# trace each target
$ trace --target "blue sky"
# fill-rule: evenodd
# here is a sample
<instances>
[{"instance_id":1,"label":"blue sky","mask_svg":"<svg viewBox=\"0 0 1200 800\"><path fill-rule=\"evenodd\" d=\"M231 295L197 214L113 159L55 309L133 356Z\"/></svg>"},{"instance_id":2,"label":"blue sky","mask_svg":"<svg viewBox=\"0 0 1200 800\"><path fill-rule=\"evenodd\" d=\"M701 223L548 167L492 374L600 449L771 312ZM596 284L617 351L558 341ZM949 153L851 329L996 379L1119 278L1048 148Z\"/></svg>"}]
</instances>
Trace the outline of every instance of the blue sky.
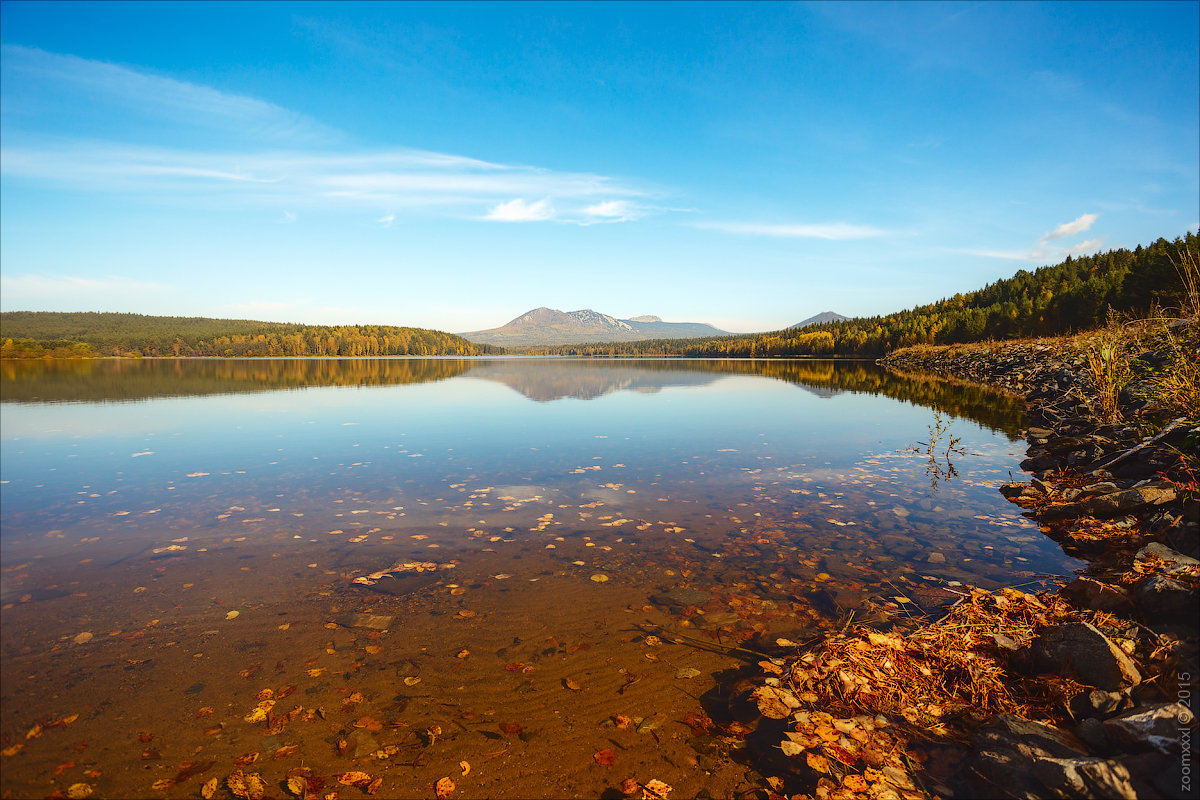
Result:
<instances>
[{"instance_id":1,"label":"blue sky","mask_svg":"<svg viewBox=\"0 0 1200 800\"><path fill-rule=\"evenodd\" d=\"M461 330L494 327L536 306L708 322L734 331L775 330L827 309L854 316L886 313L945 297L1064 257L1170 238L1200 227L1200 2L701 4L1 3L0 10L0 306L5 310L95 310L327 323L373 322Z\"/></svg>"}]
</instances>

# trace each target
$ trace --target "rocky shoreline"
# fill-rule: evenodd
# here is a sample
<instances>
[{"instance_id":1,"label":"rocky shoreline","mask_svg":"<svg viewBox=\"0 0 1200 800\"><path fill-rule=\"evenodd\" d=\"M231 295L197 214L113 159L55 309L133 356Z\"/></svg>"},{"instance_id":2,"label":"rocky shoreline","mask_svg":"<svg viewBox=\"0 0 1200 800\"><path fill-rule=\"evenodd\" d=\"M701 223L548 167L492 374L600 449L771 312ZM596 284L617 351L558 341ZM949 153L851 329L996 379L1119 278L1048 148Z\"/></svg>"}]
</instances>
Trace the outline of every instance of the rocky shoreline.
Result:
<instances>
[{"instance_id":1,"label":"rocky shoreline","mask_svg":"<svg viewBox=\"0 0 1200 800\"><path fill-rule=\"evenodd\" d=\"M763 769L777 797L855 798L1002 797L1160 798L1196 796L1191 764L1198 660L1197 593L1200 583L1200 486L1195 479L1200 430L1195 410L1161 403L1154 385L1172 355L1130 346L1131 378L1119 392L1119 422L1101 423L1094 412L1095 367L1074 339L907 349L880 361L891 370L939 375L988 384L1026 397L1029 481L1007 483L1000 489L1070 554L1089 562L1083 574L1055 590L1034 596L1012 589L967 592L941 618L909 631L850 628L801 654L760 663L761 673L744 687L742 701L758 707L760 736L780 738L775 747L788 757ZM1183 324L1184 352L1196 356L1196 325Z\"/></svg>"},{"instance_id":2,"label":"rocky shoreline","mask_svg":"<svg viewBox=\"0 0 1200 800\"><path fill-rule=\"evenodd\" d=\"M1079 611L1105 612L1115 618L1103 629L1078 621L1043 630L1028 649L1014 648L1010 663L1018 670L1038 667L1071 676L1094 688L1073 698L1069 710L1075 737L1076 780L1036 762L1064 757L1054 748L1040 747L1047 755L1012 752L1028 732L986 737L976 743L977 772L1000 779L1011 769L1023 769L1005 789L1011 794L1113 797L1170 797L1194 795L1195 787L1182 773L1184 745L1195 725L1191 707L1197 672L1197 589L1200 584L1200 507L1186 457L1195 459L1200 436L1196 416L1177 416L1155 403L1149 382L1132 382L1120 392L1122 423L1102 424L1092 416L1086 399L1091 378L1086 360L1068 345L1047 341L971 348L926 349L897 353L882 362L891 368L954 375L1024 393L1031 424L1026 433L1029 449L1021 467L1032 474L1029 482L1013 482L1000 488L1006 497L1025 508L1068 553L1091 563L1085 573L1059 589L1057 595ZM1149 350L1133 357L1149 367L1164 365L1166 355ZM1128 631L1136 638L1118 638Z\"/></svg>"}]
</instances>

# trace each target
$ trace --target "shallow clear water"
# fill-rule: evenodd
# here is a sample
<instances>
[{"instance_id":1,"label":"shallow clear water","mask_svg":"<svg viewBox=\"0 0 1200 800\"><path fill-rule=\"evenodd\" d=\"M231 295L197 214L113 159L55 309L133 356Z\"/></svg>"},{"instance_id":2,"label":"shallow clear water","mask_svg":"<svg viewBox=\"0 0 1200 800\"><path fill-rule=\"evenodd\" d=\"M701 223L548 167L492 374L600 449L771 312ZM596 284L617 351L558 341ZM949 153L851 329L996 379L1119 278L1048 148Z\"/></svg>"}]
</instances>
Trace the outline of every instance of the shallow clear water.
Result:
<instances>
[{"instance_id":1,"label":"shallow clear water","mask_svg":"<svg viewBox=\"0 0 1200 800\"><path fill-rule=\"evenodd\" d=\"M90 705L94 739L131 724L98 711L128 691L125 663L182 659L140 684L157 698L137 724L188 718L185 686L203 685L242 728L248 689L227 686L228 675L274 662L304 679L297 663L322 650L337 613L403 613L404 640L418 653L441 649L454 671L473 670L471 659L451 657L488 636L498 652L557 621L555 643L600 636L588 667L601 674L615 649L637 645L617 628L644 619L756 642L807 636L855 614L884 626L890 616L934 609L960 581L994 588L1069 573L1076 565L996 491L1022 459L1020 402L971 387L897 377L862 362L644 361L365 359L361 360L107 361L3 364L0 466L0 601L3 605L4 742L19 742L49 696L45 678L79 687L75 705ZM36 759L40 737L4 764L8 788L51 791L72 775L46 777L57 755ZM149 791L148 765L108 744L110 791ZM457 643L443 618L465 603L489 623ZM520 781L509 775L478 787L478 794L526 796L547 777ZM506 696L479 665L477 704L503 709ZM687 609L657 598L681 586L705 593ZM235 734L197 739L224 772L218 740L237 750ZM366 585L353 580L406 562L431 562L433 570L396 569ZM310 635L273 641L285 616ZM414 654L382 663L379 670L412 671ZM932 455L924 444L939 421L949 426ZM584 797L597 786L595 775L574 776ZM409 727L407 699L394 724ZM391 784L396 797L411 794L403 781ZM239 609L236 635L224 616ZM178 763L158 767L169 779Z\"/></svg>"}]
</instances>

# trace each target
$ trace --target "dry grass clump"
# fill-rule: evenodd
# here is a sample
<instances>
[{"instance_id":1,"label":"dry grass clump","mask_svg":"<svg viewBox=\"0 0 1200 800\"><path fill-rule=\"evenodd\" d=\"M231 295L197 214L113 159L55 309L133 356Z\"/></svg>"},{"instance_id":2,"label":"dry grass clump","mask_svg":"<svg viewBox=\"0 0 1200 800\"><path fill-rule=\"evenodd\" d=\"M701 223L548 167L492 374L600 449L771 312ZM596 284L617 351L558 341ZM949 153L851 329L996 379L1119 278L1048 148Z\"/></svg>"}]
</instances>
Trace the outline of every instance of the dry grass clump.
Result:
<instances>
[{"instance_id":1,"label":"dry grass clump","mask_svg":"<svg viewBox=\"0 0 1200 800\"><path fill-rule=\"evenodd\" d=\"M1016 679L1007 672L1007 652L1033 638L1040 628L1079 617L1057 597L1043 599L1010 588L994 593L974 588L953 605L943 618L907 636L859 627L828 639L783 667L768 661L759 663L768 675L753 695L763 716L788 720L780 750L792 759L794 772L817 778L812 796L825 800L928 798L921 776L927 768L919 766L944 745L968 741L970 724L1005 712L1031 719L1055 719L1064 700L1081 688L1069 679ZM923 740L934 749L912 746L913 740Z\"/></svg>"},{"instance_id":2,"label":"dry grass clump","mask_svg":"<svg viewBox=\"0 0 1200 800\"><path fill-rule=\"evenodd\" d=\"M789 680L802 700L854 710L901 716L915 726L941 736L953 733L945 719L966 712L990 716L998 713L1037 714L1037 709L1028 707L1028 698L1016 695L1001 652L1007 647L1028 642L1038 628L1064 620L1068 609L1053 599L1050 606L1033 595L1008 588L995 593L975 588L949 609L945 617L907 637L862 629L828 639L814 651L801 657L793 667Z\"/></svg>"}]
</instances>

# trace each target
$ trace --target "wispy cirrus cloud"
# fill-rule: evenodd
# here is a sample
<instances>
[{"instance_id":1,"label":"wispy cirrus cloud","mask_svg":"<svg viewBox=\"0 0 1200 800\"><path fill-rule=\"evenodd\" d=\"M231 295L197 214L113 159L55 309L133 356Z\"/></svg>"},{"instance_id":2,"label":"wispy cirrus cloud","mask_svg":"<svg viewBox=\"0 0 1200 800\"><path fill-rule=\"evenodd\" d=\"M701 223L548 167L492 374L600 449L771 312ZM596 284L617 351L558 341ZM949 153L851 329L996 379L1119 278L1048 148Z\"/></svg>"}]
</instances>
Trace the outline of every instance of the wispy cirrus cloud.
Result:
<instances>
[{"instance_id":1,"label":"wispy cirrus cloud","mask_svg":"<svg viewBox=\"0 0 1200 800\"><path fill-rule=\"evenodd\" d=\"M160 129L165 125L176 126L170 132L173 136L182 129L239 140L305 142L327 141L342 138L338 132L298 113L267 101L116 64L15 45L2 45L0 51L4 64L4 90L9 112L25 117L56 113L64 107L91 130L96 126L112 131L127 130L153 120Z\"/></svg>"},{"instance_id":2,"label":"wispy cirrus cloud","mask_svg":"<svg viewBox=\"0 0 1200 800\"><path fill-rule=\"evenodd\" d=\"M694 222L694 227L744 235L795 238L811 238L829 240L846 240L870 238L885 235L887 231L873 226L852 224L842 222L828 223L772 224L737 222Z\"/></svg>"},{"instance_id":3,"label":"wispy cirrus cloud","mask_svg":"<svg viewBox=\"0 0 1200 800\"><path fill-rule=\"evenodd\" d=\"M631 181L593 173L551 170L528 165L497 163L461 155L405 148L367 149L346 145L344 135L272 103L118 65L5 44L3 48L5 100L0 168L5 180L52 184L101 193L122 193L171 202L241 204L270 208L273 215L302 206L360 210L386 226L402 214L434 214L468 220L569 222L632 221L640 217L631 201L658 193ZM62 110L75 106L90 119L85 125ZM37 128L37 120L49 121L53 135Z\"/></svg>"}]
</instances>

